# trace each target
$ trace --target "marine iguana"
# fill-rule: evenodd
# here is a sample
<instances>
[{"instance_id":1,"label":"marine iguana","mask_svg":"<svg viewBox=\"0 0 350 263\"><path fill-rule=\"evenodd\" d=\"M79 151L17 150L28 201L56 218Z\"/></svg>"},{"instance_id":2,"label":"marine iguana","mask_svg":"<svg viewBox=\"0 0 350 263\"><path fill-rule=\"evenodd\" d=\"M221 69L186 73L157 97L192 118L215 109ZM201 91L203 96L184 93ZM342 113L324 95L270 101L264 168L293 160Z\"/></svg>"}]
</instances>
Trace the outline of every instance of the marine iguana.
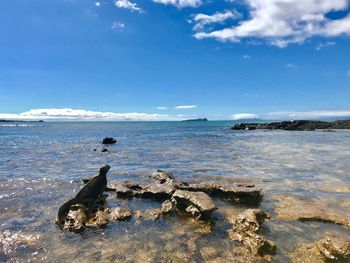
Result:
<instances>
[{"instance_id":1,"label":"marine iguana","mask_svg":"<svg viewBox=\"0 0 350 263\"><path fill-rule=\"evenodd\" d=\"M72 205L78 204L82 204L88 208L92 207L96 203L98 199L103 193L106 189L107 181L106 175L110 168L110 165L106 165L100 168L99 175L95 177L86 184L79 192L74 198L68 201L61 206L58 212L57 223L60 229L63 229L65 222L67 216Z\"/></svg>"}]
</instances>

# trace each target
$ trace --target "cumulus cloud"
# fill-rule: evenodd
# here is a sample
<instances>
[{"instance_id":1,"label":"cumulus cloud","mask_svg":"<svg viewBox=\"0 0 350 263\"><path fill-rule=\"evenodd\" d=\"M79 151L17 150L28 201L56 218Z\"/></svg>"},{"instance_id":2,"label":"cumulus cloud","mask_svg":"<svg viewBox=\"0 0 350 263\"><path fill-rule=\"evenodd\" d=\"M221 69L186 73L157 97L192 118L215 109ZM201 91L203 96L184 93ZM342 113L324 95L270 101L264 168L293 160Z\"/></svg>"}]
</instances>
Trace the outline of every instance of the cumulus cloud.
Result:
<instances>
[{"instance_id":1,"label":"cumulus cloud","mask_svg":"<svg viewBox=\"0 0 350 263\"><path fill-rule=\"evenodd\" d=\"M192 20L190 21L195 23L193 30L197 31L202 30L207 26L213 24L222 23L228 20L237 19L241 18L242 16L240 13L235 10L231 11L232 10L227 10L223 12L217 12L212 15L209 15L201 13L194 15Z\"/></svg>"},{"instance_id":2,"label":"cumulus cloud","mask_svg":"<svg viewBox=\"0 0 350 263\"><path fill-rule=\"evenodd\" d=\"M197 108L197 105L184 105L182 106L176 106L173 108L178 109L190 109Z\"/></svg>"},{"instance_id":3,"label":"cumulus cloud","mask_svg":"<svg viewBox=\"0 0 350 263\"><path fill-rule=\"evenodd\" d=\"M116 0L115 3L115 5L119 8L128 9L132 11L135 11L141 13L143 12L143 9L139 8L137 4L132 2L128 0Z\"/></svg>"},{"instance_id":4,"label":"cumulus cloud","mask_svg":"<svg viewBox=\"0 0 350 263\"><path fill-rule=\"evenodd\" d=\"M236 114L232 115L233 120L251 119L258 118L259 118L259 116L255 114L247 113L238 113L240 114Z\"/></svg>"},{"instance_id":5,"label":"cumulus cloud","mask_svg":"<svg viewBox=\"0 0 350 263\"><path fill-rule=\"evenodd\" d=\"M194 35L197 39L212 38L222 41L226 41L239 42L244 39L261 39L265 40L270 44L283 48L292 43L301 43L313 36L334 37L342 35L350 35L350 15L348 14L344 17L337 19L331 19L327 17L328 13L336 11L343 11L348 9L350 5L349 0L253 0L243 0L243 3L247 5L249 11L249 15L247 19L242 20L236 25L209 32L200 31Z\"/></svg>"},{"instance_id":6,"label":"cumulus cloud","mask_svg":"<svg viewBox=\"0 0 350 263\"><path fill-rule=\"evenodd\" d=\"M202 0L153 0L153 2L168 5L173 5L179 8L188 7L196 7L200 6L203 2Z\"/></svg>"},{"instance_id":7,"label":"cumulus cloud","mask_svg":"<svg viewBox=\"0 0 350 263\"><path fill-rule=\"evenodd\" d=\"M266 117L268 118L279 119L287 119L285 118L292 119L313 119L324 118L349 117L350 119L350 110L322 110L318 111L304 111L276 112L272 112L268 113Z\"/></svg>"},{"instance_id":8,"label":"cumulus cloud","mask_svg":"<svg viewBox=\"0 0 350 263\"><path fill-rule=\"evenodd\" d=\"M39 119L48 120L89 120L124 121L152 121L175 120L180 120L189 116L181 115L153 114L141 113L134 112L130 113L101 112L97 111L93 111L81 109L60 108L58 109L32 109L28 111L22 113L16 114L8 114L0 113L0 119L17 120L41 120Z\"/></svg>"}]
</instances>

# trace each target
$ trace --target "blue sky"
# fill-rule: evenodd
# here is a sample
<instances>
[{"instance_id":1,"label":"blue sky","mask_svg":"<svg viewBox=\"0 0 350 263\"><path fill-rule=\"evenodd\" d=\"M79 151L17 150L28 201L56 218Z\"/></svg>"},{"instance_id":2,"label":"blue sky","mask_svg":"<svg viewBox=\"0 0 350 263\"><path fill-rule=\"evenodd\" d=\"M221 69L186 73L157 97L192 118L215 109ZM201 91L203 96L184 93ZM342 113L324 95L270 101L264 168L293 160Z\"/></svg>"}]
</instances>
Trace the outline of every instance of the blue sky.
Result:
<instances>
[{"instance_id":1,"label":"blue sky","mask_svg":"<svg viewBox=\"0 0 350 263\"><path fill-rule=\"evenodd\" d=\"M313 118L335 116L350 116L350 1L346 0L191 0L106 0L102 1L78 0L13 0L2 2L0 12L0 118L44 119L67 118L73 119L142 120L168 120L192 117L207 117L211 119L228 119L244 117L279 118Z\"/></svg>"}]
</instances>

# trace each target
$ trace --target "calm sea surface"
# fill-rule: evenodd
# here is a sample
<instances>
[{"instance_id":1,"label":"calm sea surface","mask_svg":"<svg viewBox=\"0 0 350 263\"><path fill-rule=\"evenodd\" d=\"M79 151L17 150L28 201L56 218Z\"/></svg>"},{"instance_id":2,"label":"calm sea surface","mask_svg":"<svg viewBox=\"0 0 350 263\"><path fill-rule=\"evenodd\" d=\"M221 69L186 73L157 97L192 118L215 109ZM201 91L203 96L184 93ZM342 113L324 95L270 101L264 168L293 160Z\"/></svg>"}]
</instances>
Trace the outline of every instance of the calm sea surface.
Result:
<instances>
[{"instance_id":1,"label":"calm sea surface","mask_svg":"<svg viewBox=\"0 0 350 263\"><path fill-rule=\"evenodd\" d=\"M110 223L105 229L88 230L81 234L61 232L54 223L59 206L76 194L83 185L81 178L95 175L102 165L108 163L112 167L108 175L109 182L128 179L143 180L157 169L168 170L180 179L205 181L213 179L224 182L251 181L263 189L264 197L259 207L269 213L272 219L264 225L263 234L277 244L278 250L273 262L289 262L288 255L298 244L307 243L322 237L328 230L350 235L350 229L329 223L280 221L275 218L276 196L289 195L306 200L316 200L334 209L350 213L350 131L324 132L252 131L230 131L231 122L144 122L46 123L0 123L0 261L27 262L94 262L98 261L133 262L200 262L214 260L218 262L230 262L228 254L236 244L228 239L227 231L231 226L226 219L228 215L237 213L245 208L231 205L220 200L214 200L219 208L213 215L213 227L208 233L201 224L186 219L173 217L152 221L135 221ZM147 200L117 200L111 195L108 200L110 206L119 205L135 210L161 206L158 203ZM111 152L103 153L99 151L102 147L100 141L107 136L115 137L119 143L108 147Z\"/></svg>"}]
</instances>

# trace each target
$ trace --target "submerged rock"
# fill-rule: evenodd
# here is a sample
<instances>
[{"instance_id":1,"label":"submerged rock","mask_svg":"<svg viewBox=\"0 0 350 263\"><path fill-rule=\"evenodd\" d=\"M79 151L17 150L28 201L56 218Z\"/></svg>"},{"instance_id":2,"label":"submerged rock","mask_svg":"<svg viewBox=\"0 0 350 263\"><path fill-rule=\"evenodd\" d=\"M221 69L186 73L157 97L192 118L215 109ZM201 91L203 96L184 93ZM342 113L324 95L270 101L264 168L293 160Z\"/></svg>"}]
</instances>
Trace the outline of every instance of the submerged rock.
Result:
<instances>
[{"instance_id":1,"label":"submerged rock","mask_svg":"<svg viewBox=\"0 0 350 263\"><path fill-rule=\"evenodd\" d=\"M253 254L261 256L270 255L274 255L276 252L276 245L272 242L266 239L260 235L258 233L264 221L270 217L266 213L259 209L247 209L247 210L237 216L237 217L233 222L233 228L229 231L229 235L231 239L241 242L243 246L248 248Z\"/></svg>"},{"instance_id":2,"label":"submerged rock","mask_svg":"<svg viewBox=\"0 0 350 263\"><path fill-rule=\"evenodd\" d=\"M192 214L198 211L200 217L208 217L213 211L217 209L211 198L205 193L203 192L195 192L180 190L176 190L173 195L172 198L173 202L176 203L177 207L182 210L189 212Z\"/></svg>"},{"instance_id":3,"label":"submerged rock","mask_svg":"<svg viewBox=\"0 0 350 263\"><path fill-rule=\"evenodd\" d=\"M160 218L162 214L162 209L158 208L153 208L155 209L149 209L142 211L139 210L135 212L135 217L139 219L144 218L142 219L149 220L155 220Z\"/></svg>"},{"instance_id":4,"label":"submerged rock","mask_svg":"<svg viewBox=\"0 0 350 263\"><path fill-rule=\"evenodd\" d=\"M275 210L277 214L277 218L281 220L291 220L308 221L329 222L343 225L350 228L350 215L342 211L338 211L323 204L318 201L304 201L292 196L284 196L282 195L277 197L280 202L278 206Z\"/></svg>"},{"instance_id":5,"label":"submerged rock","mask_svg":"<svg viewBox=\"0 0 350 263\"><path fill-rule=\"evenodd\" d=\"M105 137L102 142L104 144L114 144L118 142L113 138L111 137Z\"/></svg>"},{"instance_id":6,"label":"submerged rock","mask_svg":"<svg viewBox=\"0 0 350 263\"><path fill-rule=\"evenodd\" d=\"M107 148L103 147L101 150L101 152L108 152L109 150Z\"/></svg>"}]
</instances>

